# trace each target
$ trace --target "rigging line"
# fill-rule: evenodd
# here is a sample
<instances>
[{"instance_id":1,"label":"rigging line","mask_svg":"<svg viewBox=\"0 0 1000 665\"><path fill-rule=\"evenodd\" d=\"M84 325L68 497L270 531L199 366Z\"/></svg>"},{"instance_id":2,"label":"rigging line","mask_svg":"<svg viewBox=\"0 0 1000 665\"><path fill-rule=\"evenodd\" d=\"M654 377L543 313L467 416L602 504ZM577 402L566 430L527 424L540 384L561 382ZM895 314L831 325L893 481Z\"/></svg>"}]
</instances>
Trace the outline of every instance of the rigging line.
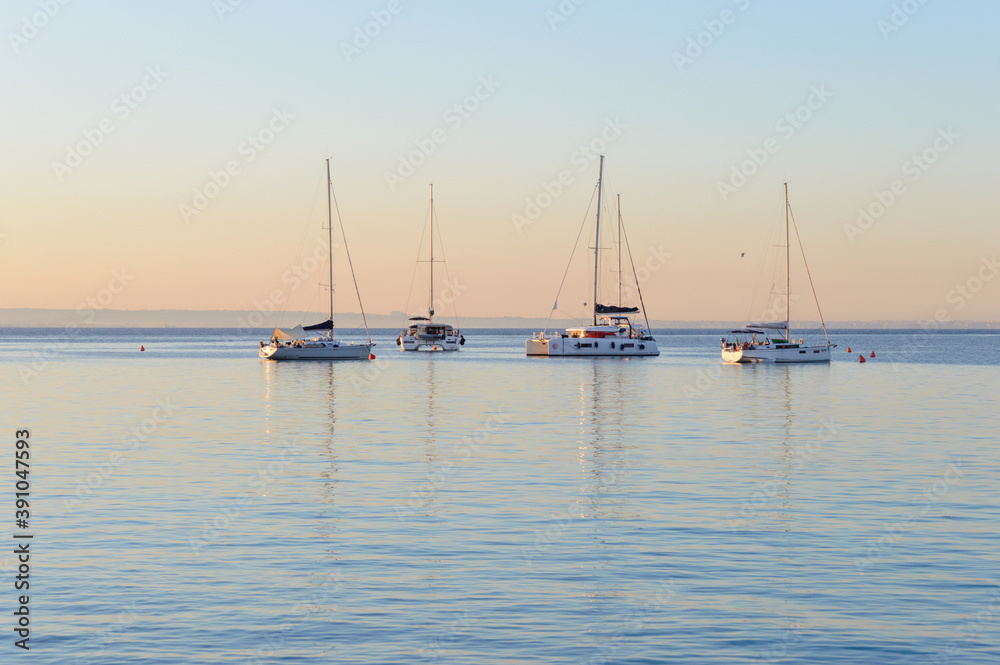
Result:
<instances>
[{"instance_id":1,"label":"rigging line","mask_svg":"<svg viewBox=\"0 0 1000 665\"><path fill-rule=\"evenodd\" d=\"M747 322L754 322L762 318L767 318L767 310L770 306L774 286L776 282L777 260L771 261L772 243L774 237L779 231L781 214L779 214L768 228L761 253L761 259L757 267L756 275L748 286L749 292L747 299L750 303L747 313ZM771 268L771 283L767 290L767 296L761 316L754 315L754 307L765 269L770 262Z\"/></svg>"},{"instance_id":2,"label":"rigging line","mask_svg":"<svg viewBox=\"0 0 1000 665\"><path fill-rule=\"evenodd\" d=\"M361 297L360 292L354 271L342 219L332 182L328 183L337 214L343 240L344 240L345 252L355 287L364 326L369 344L373 341L368 326Z\"/></svg>"},{"instance_id":3,"label":"rigging line","mask_svg":"<svg viewBox=\"0 0 1000 665\"><path fill-rule=\"evenodd\" d=\"M766 230L763 246L761 250L761 259L757 266L757 271L752 282L749 286L750 290L748 301L750 303L747 313L747 320L756 322L763 319L772 318L767 316L767 310L770 305L773 293L776 266L776 262L771 260L772 244L773 236L777 227L774 221ZM762 290L761 285L764 279L765 270L767 265L771 265L770 283L767 289L763 293L765 300L763 304L763 310L759 315L755 313L757 298Z\"/></svg>"},{"instance_id":4,"label":"rigging line","mask_svg":"<svg viewBox=\"0 0 1000 665\"><path fill-rule=\"evenodd\" d=\"M296 255L293 265L298 266L302 256L303 249L310 226L309 221L313 218L318 198L319 187L314 187L314 197L311 205L306 224L304 225L302 234ZM291 298L285 298L279 316L278 327L283 327L285 314ZM321 166L321 178L325 173Z\"/></svg>"},{"instance_id":5,"label":"rigging line","mask_svg":"<svg viewBox=\"0 0 1000 665\"><path fill-rule=\"evenodd\" d=\"M542 332L547 332L552 316L552 312L556 311L560 295L572 263L572 259L578 246L592 206L597 192L597 187L595 183L594 191L580 227L577 238L574 245L557 293L556 299L551 310L545 326Z\"/></svg>"},{"instance_id":6,"label":"rigging line","mask_svg":"<svg viewBox=\"0 0 1000 665\"><path fill-rule=\"evenodd\" d=\"M795 231L809 282L820 319L824 334L829 346L830 342L824 320L808 266L804 252L804 249L790 205L788 206L789 216L792 221L793 227Z\"/></svg>"},{"instance_id":7,"label":"rigging line","mask_svg":"<svg viewBox=\"0 0 1000 665\"><path fill-rule=\"evenodd\" d=\"M626 249L632 269L638 295L639 295L640 305L642 309L644 319L646 323L647 334L652 335L652 331L644 305L641 293L641 289L634 264L634 260L631 252L626 229L623 222L621 226Z\"/></svg>"},{"instance_id":8,"label":"rigging line","mask_svg":"<svg viewBox=\"0 0 1000 665\"><path fill-rule=\"evenodd\" d=\"M747 321L756 321L762 318L768 318L765 312L761 317L753 313L757 303L757 297L763 282L765 266L771 262L771 239L775 226L771 224L764 235L764 245L761 249L760 260L757 264L757 271L752 281L748 284L747 302L751 304L747 308ZM772 269L771 282L766 291L764 307L766 309L771 300L771 293L774 287L774 276Z\"/></svg>"},{"instance_id":9,"label":"rigging line","mask_svg":"<svg viewBox=\"0 0 1000 665\"><path fill-rule=\"evenodd\" d=\"M747 293L745 300L748 304L746 316L746 321L754 321L753 313L757 295L761 283L765 265L768 260L768 251L770 236L770 228L765 236L765 242L761 253L761 257L757 264L757 268L752 280L747 283ZM768 292L771 292L769 287Z\"/></svg>"},{"instance_id":10,"label":"rigging line","mask_svg":"<svg viewBox=\"0 0 1000 665\"><path fill-rule=\"evenodd\" d=\"M615 271L606 269L597 277L599 285L599 296L595 305L607 298L607 293L617 293L618 287L617 278L612 276ZM603 229L606 245L602 246L601 240L598 240L596 251L612 251L615 245L615 224L607 220ZM609 220L617 220L617 213L611 209L612 198L607 194L602 194L602 219ZM601 178L604 192L616 192L613 183L613 174L610 173L611 169L606 168ZM610 265L611 259L601 261Z\"/></svg>"},{"instance_id":11,"label":"rigging line","mask_svg":"<svg viewBox=\"0 0 1000 665\"><path fill-rule=\"evenodd\" d=\"M444 264L448 284L448 288L455 318L456 327L461 327L459 317L457 312L457 308L454 290L452 287L453 282L450 277L450 271L449 271L443 246L443 240L440 230L440 226L439 215L437 227L438 231L438 241L441 257L440 262ZM434 217L432 213L432 224Z\"/></svg>"},{"instance_id":12,"label":"rigging line","mask_svg":"<svg viewBox=\"0 0 1000 665\"><path fill-rule=\"evenodd\" d=\"M785 202L783 199L780 212L774 216L775 221L772 227L773 243L773 248L775 259L772 264L771 284L767 307L774 308L774 316L768 317L777 320L787 319L784 313L788 311L786 303L790 303L791 295L788 288L790 284L787 274L788 264L787 259L787 251L782 254L781 249L790 247L790 238L785 237L782 243L784 225L783 221L785 212ZM785 288L780 291L775 291L784 283ZM784 266L784 271L780 268Z\"/></svg>"},{"instance_id":13,"label":"rigging line","mask_svg":"<svg viewBox=\"0 0 1000 665\"><path fill-rule=\"evenodd\" d=\"M571 313L558 309L554 310L566 316L570 319L581 325L587 325L586 320L575 315Z\"/></svg>"},{"instance_id":14,"label":"rigging line","mask_svg":"<svg viewBox=\"0 0 1000 665\"><path fill-rule=\"evenodd\" d=\"M427 217L425 214L425 223L422 227L422 233L418 247L417 254L414 263L414 268L411 277L411 283L409 288L407 300L403 312L404 317L403 326L406 327L406 318L409 312L409 304L412 298L412 293L418 269L421 262L419 257L422 250L424 237L425 237L427 229L426 220L427 222Z\"/></svg>"}]
</instances>

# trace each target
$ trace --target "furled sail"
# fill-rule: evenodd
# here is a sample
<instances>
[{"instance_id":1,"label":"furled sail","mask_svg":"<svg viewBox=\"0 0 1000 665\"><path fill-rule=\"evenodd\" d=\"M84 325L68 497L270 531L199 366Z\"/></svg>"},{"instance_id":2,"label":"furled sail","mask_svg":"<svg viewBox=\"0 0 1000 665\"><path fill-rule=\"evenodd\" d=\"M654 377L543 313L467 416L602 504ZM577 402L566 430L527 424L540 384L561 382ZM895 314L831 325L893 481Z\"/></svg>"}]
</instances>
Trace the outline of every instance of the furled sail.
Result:
<instances>
[{"instance_id":1,"label":"furled sail","mask_svg":"<svg viewBox=\"0 0 1000 665\"><path fill-rule=\"evenodd\" d=\"M747 323L745 327L749 328L777 329L782 330L788 328L788 321L779 321L777 322L763 322Z\"/></svg>"},{"instance_id":2,"label":"furled sail","mask_svg":"<svg viewBox=\"0 0 1000 665\"><path fill-rule=\"evenodd\" d=\"M597 304L595 308L595 313L600 314L634 313L639 312L639 307L628 307L612 306Z\"/></svg>"},{"instance_id":3,"label":"furled sail","mask_svg":"<svg viewBox=\"0 0 1000 665\"><path fill-rule=\"evenodd\" d=\"M331 318L326 321L318 324L303 327L303 330L307 331L320 330L333 330L333 323Z\"/></svg>"}]
</instances>

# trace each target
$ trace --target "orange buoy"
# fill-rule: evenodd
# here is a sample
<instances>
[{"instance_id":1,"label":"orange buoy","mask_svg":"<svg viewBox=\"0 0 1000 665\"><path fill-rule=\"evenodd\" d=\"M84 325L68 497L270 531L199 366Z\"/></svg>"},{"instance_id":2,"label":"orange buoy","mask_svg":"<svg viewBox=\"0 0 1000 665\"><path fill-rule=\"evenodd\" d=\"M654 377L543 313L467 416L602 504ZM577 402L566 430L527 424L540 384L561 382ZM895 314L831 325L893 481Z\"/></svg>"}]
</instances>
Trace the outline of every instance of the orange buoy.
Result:
<instances>
[{"instance_id":1,"label":"orange buoy","mask_svg":"<svg viewBox=\"0 0 1000 665\"><path fill-rule=\"evenodd\" d=\"M369 356L369 360L373 360L375 359L375 355L372 353L370 353Z\"/></svg>"},{"instance_id":2,"label":"orange buoy","mask_svg":"<svg viewBox=\"0 0 1000 665\"><path fill-rule=\"evenodd\" d=\"M861 363L865 363L866 361L865 357L863 355L859 355L859 362Z\"/></svg>"},{"instance_id":3,"label":"orange buoy","mask_svg":"<svg viewBox=\"0 0 1000 665\"><path fill-rule=\"evenodd\" d=\"M140 352L145 351L145 349L143 345L140 345Z\"/></svg>"},{"instance_id":4,"label":"orange buoy","mask_svg":"<svg viewBox=\"0 0 1000 665\"><path fill-rule=\"evenodd\" d=\"M870 358L876 358L875 353L873 350L870 354Z\"/></svg>"},{"instance_id":5,"label":"orange buoy","mask_svg":"<svg viewBox=\"0 0 1000 665\"><path fill-rule=\"evenodd\" d=\"M850 353L851 353L851 348L849 347L847 347L847 351L845 352Z\"/></svg>"}]
</instances>

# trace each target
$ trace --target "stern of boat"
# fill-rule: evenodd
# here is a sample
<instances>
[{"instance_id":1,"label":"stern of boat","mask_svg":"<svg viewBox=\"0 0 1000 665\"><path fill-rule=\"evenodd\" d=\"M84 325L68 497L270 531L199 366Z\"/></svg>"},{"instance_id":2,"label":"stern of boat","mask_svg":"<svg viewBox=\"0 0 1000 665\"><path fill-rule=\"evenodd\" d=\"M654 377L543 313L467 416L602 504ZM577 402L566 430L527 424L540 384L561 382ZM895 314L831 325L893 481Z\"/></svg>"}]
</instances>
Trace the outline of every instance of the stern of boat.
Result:
<instances>
[{"instance_id":1,"label":"stern of boat","mask_svg":"<svg viewBox=\"0 0 1000 665\"><path fill-rule=\"evenodd\" d=\"M739 348L735 349L722 349L721 356L723 361L729 363L735 363L748 362L748 360L743 358L743 350Z\"/></svg>"},{"instance_id":2,"label":"stern of boat","mask_svg":"<svg viewBox=\"0 0 1000 665\"><path fill-rule=\"evenodd\" d=\"M413 336L400 336L398 340L401 351L456 351L460 350L462 341L460 337L447 337L443 339L423 339Z\"/></svg>"},{"instance_id":3,"label":"stern of boat","mask_svg":"<svg viewBox=\"0 0 1000 665\"><path fill-rule=\"evenodd\" d=\"M550 340L546 339L530 339L525 342L526 356L549 356L549 344Z\"/></svg>"}]
</instances>

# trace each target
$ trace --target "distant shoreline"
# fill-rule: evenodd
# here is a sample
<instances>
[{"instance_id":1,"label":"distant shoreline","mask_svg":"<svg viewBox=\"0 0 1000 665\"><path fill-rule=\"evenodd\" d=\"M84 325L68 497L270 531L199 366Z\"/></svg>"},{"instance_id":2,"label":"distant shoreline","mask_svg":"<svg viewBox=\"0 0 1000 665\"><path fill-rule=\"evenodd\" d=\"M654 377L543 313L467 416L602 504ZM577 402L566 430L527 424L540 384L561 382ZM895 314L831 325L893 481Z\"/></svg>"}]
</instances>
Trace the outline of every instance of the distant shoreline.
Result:
<instances>
[{"instance_id":1,"label":"distant shoreline","mask_svg":"<svg viewBox=\"0 0 1000 665\"><path fill-rule=\"evenodd\" d=\"M204 328L253 329L294 326L300 323L316 323L325 319L327 314L301 311L279 312L263 312L236 310L119 310L83 311L60 309L12 308L0 310L0 327L19 328L54 327L104 328ZM547 319L539 317L454 317L442 313L439 318L466 328L543 328ZM909 320L882 320L878 321L827 321L827 327L833 329L917 329L927 325L927 321ZM726 329L742 327L746 321L699 321L649 320L652 328L697 329ZM404 325L406 317L401 311L388 314L367 314L367 323L370 328L396 328ZM929 327L951 330L962 329L1000 329L1000 321L959 321ZM344 328L363 326L361 314L345 313L336 316L337 325ZM554 319L547 323L549 329L566 327L580 322L567 319ZM792 321L793 329L820 328L819 321Z\"/></svg>"}]
</instances>

